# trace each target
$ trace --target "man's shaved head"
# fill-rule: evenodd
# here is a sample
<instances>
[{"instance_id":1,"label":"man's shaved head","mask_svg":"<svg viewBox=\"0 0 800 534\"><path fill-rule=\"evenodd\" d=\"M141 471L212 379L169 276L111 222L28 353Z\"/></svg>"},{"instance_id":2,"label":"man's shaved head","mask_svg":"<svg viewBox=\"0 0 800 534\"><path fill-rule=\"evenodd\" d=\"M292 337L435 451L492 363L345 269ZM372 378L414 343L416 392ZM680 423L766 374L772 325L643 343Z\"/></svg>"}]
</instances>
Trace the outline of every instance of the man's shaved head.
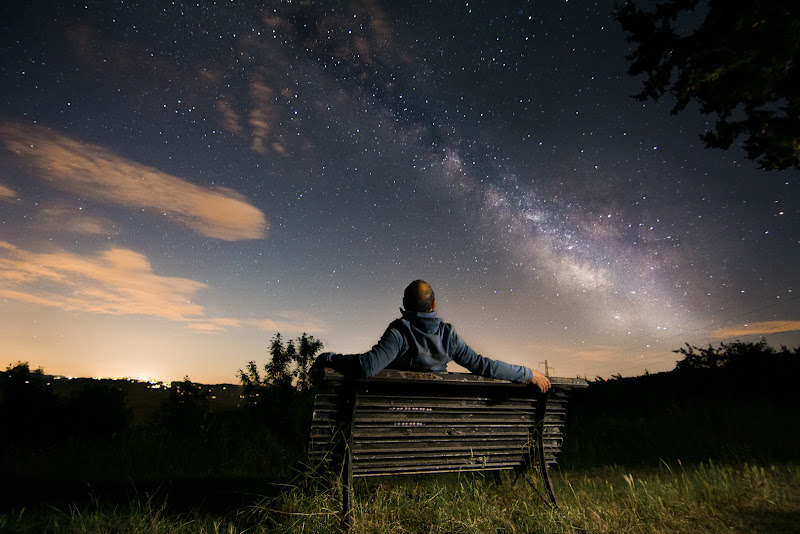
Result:
<instances>
[{"instance_id":1,"label":"man's shaved head","mask_svg":"<svg viewBox=\"0 0 800 534\"><path fill-rule=\"evenodd\" d=\"M429 284L422 280L415 280L405 289L403 299L403 306L406 311L419 312L429 312L433 311L435 303L435 298L433 290Z\"/></svg>"}]
</instances>

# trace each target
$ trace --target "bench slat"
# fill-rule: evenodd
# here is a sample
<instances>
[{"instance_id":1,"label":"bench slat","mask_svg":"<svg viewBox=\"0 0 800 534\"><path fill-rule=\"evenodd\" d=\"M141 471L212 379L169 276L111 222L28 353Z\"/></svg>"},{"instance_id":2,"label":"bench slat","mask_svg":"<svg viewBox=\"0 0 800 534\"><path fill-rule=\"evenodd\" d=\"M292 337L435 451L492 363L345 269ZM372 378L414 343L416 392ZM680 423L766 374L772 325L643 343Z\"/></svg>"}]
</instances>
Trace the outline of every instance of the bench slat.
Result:
<instances>
[{"instance_id":1,"label":"bench slat","mask_svg":"<svg viewBox=\"0 0 800 534\"><path fill-rule=\"evenodd\" d=\"M516 468L518 464L514 462L502 464L494 464L482 466L453 466L439 465L411 468L398 468L395 472L389 473L382 471L375 471L363 470L358 473L359 477L385 476L388 475L417 475L441 473L454 473L484 471L491 471L512 470Z\"/></svg>"}]
</instances>

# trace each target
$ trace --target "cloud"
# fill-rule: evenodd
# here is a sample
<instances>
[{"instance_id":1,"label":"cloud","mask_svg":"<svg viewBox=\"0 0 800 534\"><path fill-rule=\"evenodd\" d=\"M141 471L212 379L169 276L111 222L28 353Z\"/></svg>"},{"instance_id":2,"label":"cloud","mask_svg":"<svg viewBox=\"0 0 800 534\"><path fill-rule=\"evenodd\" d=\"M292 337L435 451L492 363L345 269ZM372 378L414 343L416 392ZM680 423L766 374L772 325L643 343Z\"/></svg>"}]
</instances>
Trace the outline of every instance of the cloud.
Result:
<instances>
[{"instance_id":1,"label":"cloud","mask_svg":"<svg viewBox=\"0 0 800 534\"><path fill-rule=\"evenodd\" d=\"M0 124L0 136L7 149L15 153L55 187L86 198L157 212L208 237L229 241L265 238L268 226L264 214L241 195L228 188L206 189L156 169L125 159L98 145L80 143L64 135L39 126L27 127L12 123Z\"/></svg>"},{"instance_id":2,"label":"cloud","mask_svg":"<svg viewBox=\"0 0 800 534\"><path fill-rule=\"evenodd\" d=\"M93 256L82 256L66 252L39 253L22 250L9 243L0 242L0 297L53 307L68 311L100 313L115 315L145 315L180 321L202 316L204 312L202 305L193 303L191 299L198 290L205 288L204 284L185 278L161 276L154 273L151 265L145 256L127 249L112 248Z\"/></svg>"},{"instance_id":3,"label":"cloud","mask_svg":"<svg viewBox=\"0 0 800 534\"><path fill-rule=\"evenodd\" d=\"M200 332L213 333L225 331L232 328L252 327L262 331L283 333L291 335L300 334L304 332L323 333L328 331L328 325L323 321L310 315L294 312L284 312L279 314L277 318L250 319L244 320L232 318L215 318L193 322L188 326L193 330Z\"/></svg>"},{"instance_id":4,"label":"cloud","mask_svg":"<svg viewBox=\"0 0 800 534\"><path fill-rule=\"evenodd\" d=\"M10 188L0 183L0 200L13 200L16 196L16 192Z\"/></svg>"},{"instance_id":5,"label":"cloud","mask_svg":"<svg viewBox=\"0 0 800 534\"><path fill-rule=\"evenodd\" d=\"M238 115L228 103L226 100L220 100L216 102L215 106L222 119L223 129L240 137L244 137L244 131L240 123Z\"/></svg>"},{"instance_id":6,"label":"cloud","mask_svg":"<svg viewBox=\"0 0 800 534\"><path fill-rule=\"evenodd\" d=\"M325 322L315 317L300 313L294 313L286 312L279 315L280 319L270 319L250 320L246 323L264 331L269 331L298 333L307 332L322 333L329 330Z\"/></svg>"},{"instance_id":7,"label":"cloud","mask_svg":"<svg viewBox=\"0 0 800 534\"><path fill-rule=\"evenodd\" d=\"M206 317L204 307L191 301L194 295L207 285L185 278L162 276L155 274L148 259L143 255L127 249L113 248L91 256L82 256L66 252L40 253L23 250L9 243L0 241L0 297L12 300L57 308L66 311L100 313L116 315L144 315L189 323L189 328L199 332L220 332L232 328L251 327L266 331L293 333L328 331L327 325L321 320L307 314L287 312L278 314L277 318L247 319Z\"/></svg>"},{"instance_id":8,"label":"cloud","mask_svg":"<svg viewBox=\"0 0 800 534\"><path fill-rule=\"evenodd\" d=\"M327 323L313 316L298 312L277 313L275 318L249 319L207 317L202 305L191 302L197 292L208 287L204 284L187 278L163 276L154 273L149 260L143 255L128 249L112 248L90 256L83 256L67 252L40 253L23 250L7 242L0 241L0 298L55 308L70 312L83 312L116 315L143 315L187 323L191 330L208 333L221 332L234 328L250 327L264 331L297 334L304 332L322 333L328 330Z\"/></svg>"},{"instance_id":9,"label":"cloud","mask_svg":"<svg viewBox=\"0 0 800 534\"><path fill-rule=\"evenodd\" d=\"M200 332L213 333L226 331L230 328L238 328L243 326L243 321L233 318L204 318L204 319L191 322L188 327L195 331Z\"/></svg>"},{"instance_id":10,"label":"cloud","mask_svg":"<svg viewBox=\"0 0 800 534\"><path fill-rule=\"evenodd\" d=\"M271 116L271 103L273 99L272 89L264 82L258 78L250 82L250 94L253 106L249 116L249 122L252 132L252 140L251 149L260 154L266 153L265 141L269 134L272 124L275 120Z\"/></svg>"},{"instance_id":11,"label":"cloud","mask_svg":"<svg viewBox=\"0 0 800 534\"><path fill-rule=\"evenodd\" d=\"M784 321L772 321L754 322L738 326L718 329L713 332L713 337L719 339L733 338L747 336L776 334L786 332L800 331L800 320L786 320Z\"/></svg>"},{"instance_id":12,"label":"cloud","mask_svg":"<svg viewBox=\"0 0 800 534\"><path fill-rule=\"evenodd\" d=\"M78 234L111 236L114 232L115 223L107 218L89 215L78 209L70 209L63 207L44 207L37 213L36 225L44 231L53 232L69 232Z\"/></svg>"},{"instance_id":13,"label":"cloud","mask_svg":"<svg viewBox=\"0 0 800 534\"><path fill-rule=\"evenodd\" d=\"M286 148L282 140L283 136L275 130L274 126L280 123L278 116L279 108L275 103L274 90L272 86L267 83L267 78L261 69L254 69L255 73L248 82L249 101L251 108L249 112L238 113L229 102L235 99L228 95L225 100L218 100L215 105L224 130L242 139L250 139L250 149L259 154L267 154L270 150L281 155L286 152ZM243 121L247 126L242 126Z\"/></svg>"}]
</instances>

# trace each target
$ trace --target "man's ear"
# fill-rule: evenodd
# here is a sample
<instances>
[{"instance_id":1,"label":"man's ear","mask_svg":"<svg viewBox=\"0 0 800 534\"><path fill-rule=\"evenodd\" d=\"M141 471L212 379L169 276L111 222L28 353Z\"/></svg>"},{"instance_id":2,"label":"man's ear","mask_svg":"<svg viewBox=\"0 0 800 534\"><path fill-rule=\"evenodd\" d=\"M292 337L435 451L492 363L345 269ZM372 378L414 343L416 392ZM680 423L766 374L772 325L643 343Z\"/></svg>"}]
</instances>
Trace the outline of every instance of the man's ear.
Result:
<instances>
[{"instance_id":1,"label":"man's ear","mask_svg":"<svg viewBox=\"0 0 800 534\"><path fill-rule=\"evenodd\" d=\"M436 303L436 299L434 296L431 308L431 312L435 311Z\"/></svg>"}]
</instances>

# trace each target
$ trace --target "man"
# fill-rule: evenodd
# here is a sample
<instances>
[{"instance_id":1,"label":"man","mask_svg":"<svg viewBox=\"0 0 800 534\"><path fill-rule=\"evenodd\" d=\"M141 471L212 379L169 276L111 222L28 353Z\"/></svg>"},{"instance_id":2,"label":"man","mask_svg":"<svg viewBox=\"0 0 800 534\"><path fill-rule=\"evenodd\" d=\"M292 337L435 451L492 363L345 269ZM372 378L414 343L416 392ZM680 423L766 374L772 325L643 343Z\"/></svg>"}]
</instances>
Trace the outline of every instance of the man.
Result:
<instances>
[{"instance_id":1,"label":"man","mask_svg":"<svg viewBox=\"0 0 800 534\"><path fill-rule=\"evenodd\" d=\"M523 366L514 365L481 356L469 347L456 332L453 326L436 317L435 307L436 303L434 292L429 284L421 280L415 280L404 291L402 317L392 322L376 345L368 353L343 355L330 352L321 354L314 366L331 367L347 376L370 377L385 368L414 371L446 372L447 362L454 361L471 372L481 376L537 385L543 393L551 387L548 378L541 373Z\"/></svg>"}]
</instances>

